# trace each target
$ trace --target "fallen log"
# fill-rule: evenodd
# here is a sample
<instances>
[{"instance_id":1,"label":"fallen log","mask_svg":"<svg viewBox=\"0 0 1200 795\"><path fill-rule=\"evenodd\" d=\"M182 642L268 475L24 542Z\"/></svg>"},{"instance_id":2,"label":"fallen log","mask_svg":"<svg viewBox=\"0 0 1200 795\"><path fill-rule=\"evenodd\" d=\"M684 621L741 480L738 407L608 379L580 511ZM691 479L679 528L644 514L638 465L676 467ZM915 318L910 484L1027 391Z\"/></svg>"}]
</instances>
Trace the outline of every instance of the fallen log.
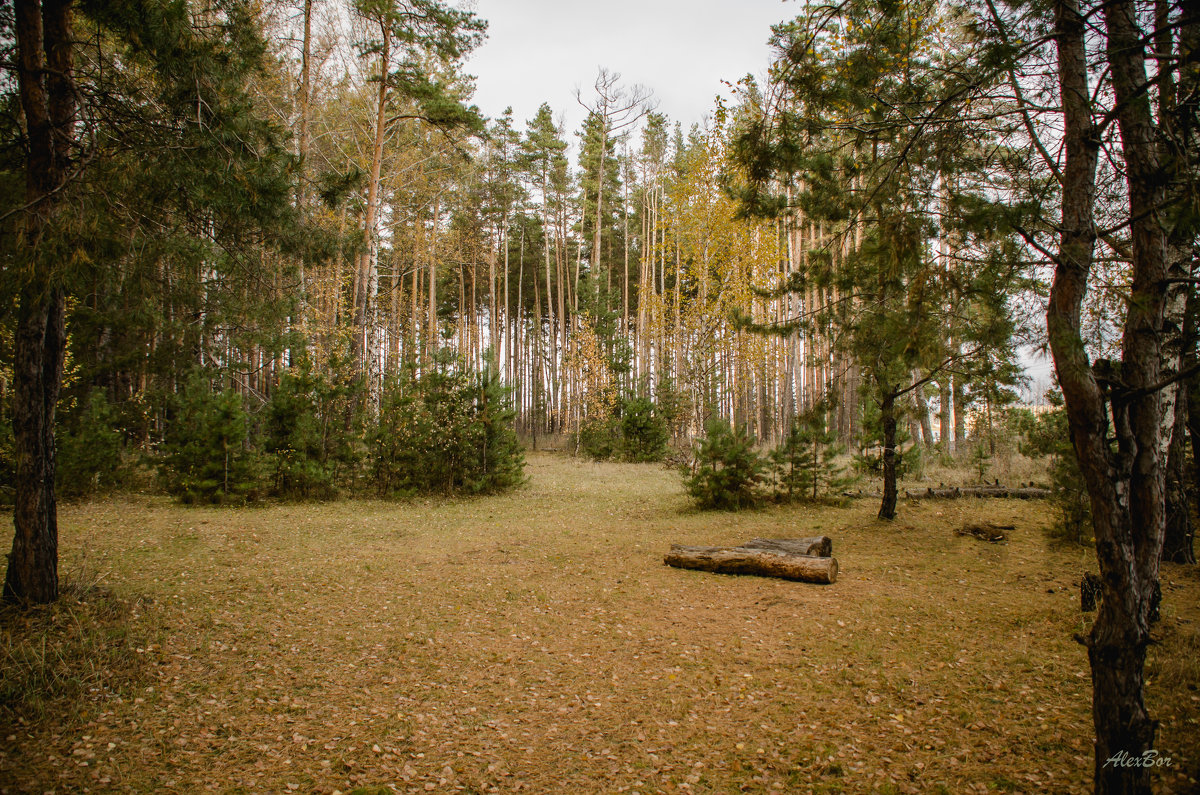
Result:
<instances>
[{"instance_id":1,"label":"fallen log","mask_svg":"<svg viewBox=\"0 0 1200 795\"><path fill-rule=\"evenodd\" d=\"M803 555L821 557L832 557L832 540L826 536L821 537L777 539L756 538L749 542L741 545L740 549L758 549L779 551Z\"/></svg>"},{"instance_id":2,"label":"fallen log","mask_svg":"<svg viewBox=\"0 0 1200 795\"><path fill-rule=\"evenodd\" d=\"M1034 499L1049 498L1050 490L1030 487L1013 488L989 486L976 487L928 488L924 491L905 489L905 497L910 500L927 499L955 499L964 497L987 498L1005 498Z\"/></svg>"},{"instance_id":3,"label":"fallen log","mask_svg":"<svg viewBox=\"0 0 1200 795\"><path fill-rule=\"evenodd\" d=\"M728 574L744 574L774 577L796 581L823 584L831 584L836 581L838 566L836 558L801 555L775 550L717 547L685 546L674 544L664 559L665 564L673 567Z\"/></svg>"},{"instance_id":4,"label":"fallen log","mask_svg":"<svg viewBox=\"0 0 1200 795\"><path fill-rule=\"evenodd\" d=\"M955 531L957 535L970 535L979 539L993 543L999 543L1007 540L1006 531L1015 530L1015 525L1000 525L990 522L977 523L967 524Z\"/></svg>"}]
</instances>

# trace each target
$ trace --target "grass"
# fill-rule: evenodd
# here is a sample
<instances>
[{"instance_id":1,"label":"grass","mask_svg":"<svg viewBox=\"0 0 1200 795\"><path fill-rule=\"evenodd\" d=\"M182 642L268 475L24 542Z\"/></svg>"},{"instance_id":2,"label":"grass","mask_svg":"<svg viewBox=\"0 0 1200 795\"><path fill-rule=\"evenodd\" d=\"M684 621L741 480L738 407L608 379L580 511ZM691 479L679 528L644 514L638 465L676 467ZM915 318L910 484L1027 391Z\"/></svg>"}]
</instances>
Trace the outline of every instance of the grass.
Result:
<instances>
[{"instance_id":1,"label":"grass","mask_svg":"<svg viewBox=\"0 0 1200 795\"><path fill-rule=\"evenodd\" d=\"M64 569L73 572L84 558L106 585L28 618L2 616L5 700L0 707L0 791L15 792L710 792L1084 792L1091 787L1090 683L1085 652L1071 636L1086 629L1075 585L1094 553L1047 544L1045 505L1008 500L903 503L896 523L879 523L872 499L839 506L786 506L735 515L690 510L674 472L650 465L597 464L533 453L529 486L513 494L475 500L390 503L365 501L239 509L181 508L157 498L126 498L65 507L60 516ZM1174 765L1155 773L1159 792L1193 791L1200 752L1197 664L1200 579L1194 570L1166 567L1161 642L1151 651L1149 703L1160 724L1158 748ZM660 561L669 544L727 544L759 536L807 536L830 534L842 573L831 587L667 569ZM1016 526L1005 546L954 535L953 529L983 519Z\"/></svg>"}]
</instances>

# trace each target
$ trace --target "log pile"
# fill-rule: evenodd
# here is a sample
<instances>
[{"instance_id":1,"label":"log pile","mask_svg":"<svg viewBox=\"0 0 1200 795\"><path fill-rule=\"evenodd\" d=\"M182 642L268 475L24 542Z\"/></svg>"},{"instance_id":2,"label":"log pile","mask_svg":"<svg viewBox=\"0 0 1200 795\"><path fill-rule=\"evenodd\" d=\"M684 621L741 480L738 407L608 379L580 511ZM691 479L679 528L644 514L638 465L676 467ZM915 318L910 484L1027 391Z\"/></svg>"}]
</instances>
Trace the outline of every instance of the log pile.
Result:
<instances>
[{"instance_id":1,"label":"log pile","mask_svg":"<svg viewBox=\"0 0 1200 795\"><path fill-rule=\"evenodd\" d=\"M832 540L823 536L816 538L794 539L767 539L757 538L739 547L712 547L672 545L663 562L673 567L729 574L744 574L774 577L796 581L832 585L836 580L838 569L837 560L831 556Z\"/></svg>"}]
</instances>

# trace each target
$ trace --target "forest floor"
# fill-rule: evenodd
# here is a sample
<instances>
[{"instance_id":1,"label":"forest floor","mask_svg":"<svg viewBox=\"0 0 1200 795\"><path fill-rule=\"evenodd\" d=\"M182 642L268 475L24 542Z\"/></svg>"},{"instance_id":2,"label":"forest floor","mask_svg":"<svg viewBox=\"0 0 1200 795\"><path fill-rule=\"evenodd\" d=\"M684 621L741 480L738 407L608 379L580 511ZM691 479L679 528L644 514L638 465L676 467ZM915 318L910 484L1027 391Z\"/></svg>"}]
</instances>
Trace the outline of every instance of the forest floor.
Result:
<instances>
[{"instance_id":1,"label":"forest floor","mask_svg":"<svg viewBox=\"0 0 1200 795\"><path fill-rule=\"evenodd\" d=\"M67 595L53 608L0 618L0 792L423 792L858 793L1085 792L1092 779L1089 672L1084 648L1073 640L1095 614L1080 614L1078 580L1095 563L1093 551L1047 542L1045 504L1010 500L902 502L896 523L878 523L874 499L837 506L789 506L731 515L690 510L675 472L656 466L593 463L534 453L528 487L500 497L401 504L361 501L235 509L182 509L163 498L133 496L63 507L59 513ZM1154 770L1158 792L1195 792L1200 763L1200 573L1166 565L1160 643L1150 650L1148 702L1160 725L1156 749L1172 765ZM669 543L737 544L756 536L806 536L830 534L841 573L832 586L676 570L661 564ZM1004 545L954 533L967 521L1015 525Z\"/></svg>"}]
</instances>

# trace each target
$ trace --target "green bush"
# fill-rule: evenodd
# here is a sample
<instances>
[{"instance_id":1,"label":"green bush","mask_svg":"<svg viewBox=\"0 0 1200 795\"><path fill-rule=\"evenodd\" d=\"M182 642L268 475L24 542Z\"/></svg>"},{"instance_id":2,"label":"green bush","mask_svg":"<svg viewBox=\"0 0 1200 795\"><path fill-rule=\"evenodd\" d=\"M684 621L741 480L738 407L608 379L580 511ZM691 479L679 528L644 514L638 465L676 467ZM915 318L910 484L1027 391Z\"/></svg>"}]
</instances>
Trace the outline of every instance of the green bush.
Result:
<instances>
[{"instance_id":1,"label":"green bush","mask_svg":"<svg viewBox=\"0 0 1200 795\"><path fill-rule=\"evenodd\" d=\"M57 443L56 489L58 494L65 497L83 497L120 486L125 470L123 464L123 437L117 426L117 414L102 390L92 390L83 409L76 417L70 418L66 428L60 428Z\"/></svg>"},{"instance_id":2,"label":"green bush","mask_svg":"<svg viewBox=\"0 0 1200 795\"><path fill-rule=\"evenodd\" d=\"M512 405L511 390L501 384L499 368L494 355L489 351L482 371L473 376L472 383L474 398L472 409L475 422L482 430L476 433L482 444L477 461L479 466L473 474L469 485L472 491L484 493L500 492L525 483L524 466L524 452L514 427L516 413Z\"/></svg>"},{"instance_id":3,"label":"green bush","mask_svg":"<svg viewBox=\"0 0 1200 795\"><path fill-rule=\"evenodd\" d=\"M306 358L302 358L281 377L261 415L261 442L272 495L285 499L326 499L334 497L341 488L353 490L362 465L363 445L362 379L345 361L334 356L323 371L317 372Z\"/></svg>"},{"instance_id":4,"label":"green bush","mask_svg":"<svg viewBox=\"0 0 1200 795\"><path fill-rule=\"evenodd\" d=\"M761 499L760 485L764 479L766 463L755 449L756 439L743 428L732 428L725 420L713 419L706 424L706 434L697 448L694 473L684 470L685 487L689 495L702 509L735 510L756 506Z\"/></svg>"},{"instance_id":5,"label":"green bush","mask_svg":"<svg viewBox=\"0 0 1200 795\"><path fill-rule=\"evenodd\" d=\"M161 449L163 454L160 470L166 490L185 503L242 503L257 496L259 485L259 469L256 453L248 444L248 418L243 408L241 396L231 390L215 390L206 374L198 373L189 379L183 392L176 397Z\"/></svg>"},{"instance_id":6,"label":"green bush","mask_svg":"<svg viewBox=\"0 0 1200 795\"><path fill-rule=\"evenodd\" d=\"M524 482L524 456L512 424L514 417L507 390L500 385L496 365L490 360L480 373L468 374L461 362L443 354L420 378L408 369L385 392L377 423L369 435L370 477L380 495L401 497L429 493L490 493L510 488Z\"/></svg>"}]
</instances>

